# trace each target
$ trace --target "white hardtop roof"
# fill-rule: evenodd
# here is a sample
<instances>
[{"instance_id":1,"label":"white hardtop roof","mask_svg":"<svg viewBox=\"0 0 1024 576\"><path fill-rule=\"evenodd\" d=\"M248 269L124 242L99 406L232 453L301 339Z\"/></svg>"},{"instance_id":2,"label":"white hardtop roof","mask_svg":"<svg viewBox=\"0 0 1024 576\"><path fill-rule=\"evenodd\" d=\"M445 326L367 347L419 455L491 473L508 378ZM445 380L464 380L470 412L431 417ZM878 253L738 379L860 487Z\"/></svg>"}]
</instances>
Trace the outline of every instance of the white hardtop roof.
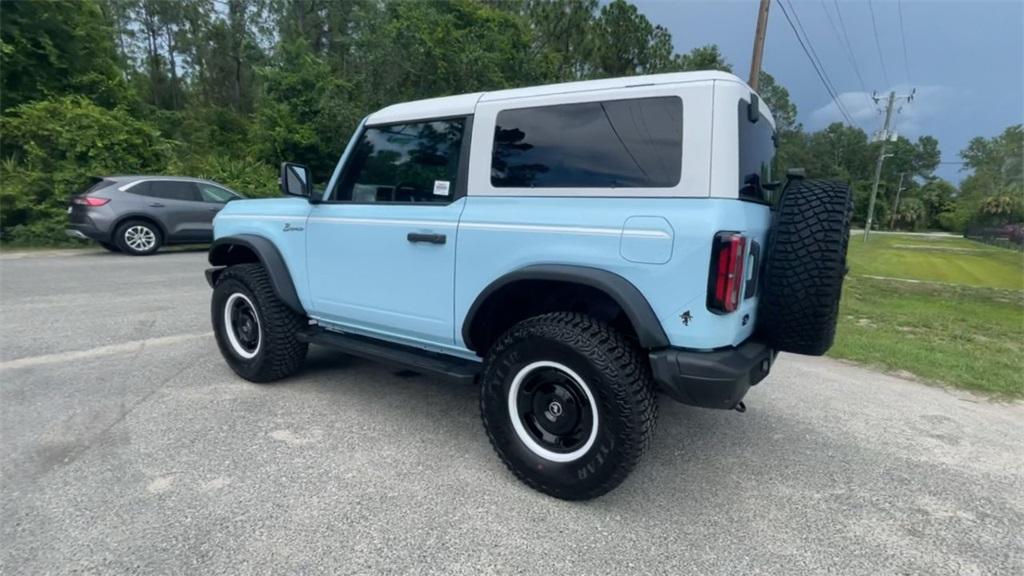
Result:
<instances>
[{"instance_id":1,"label":"white hardtop roof","mask_svg":"<svg viewBox=\"0 0 1024 576\"><path fill-rule=\"evenodd\" d=\"M747 85L733 74L716 71L696 71L624 77L553 84L488 92L480 92L420 100L395 104L373 113L367 119L367 124L382 124L428 118L439 118L472 114L478 102L494 101L579 92L587 92L641 86L716 81L727 81Z\"/></svg>"}]
</instances>

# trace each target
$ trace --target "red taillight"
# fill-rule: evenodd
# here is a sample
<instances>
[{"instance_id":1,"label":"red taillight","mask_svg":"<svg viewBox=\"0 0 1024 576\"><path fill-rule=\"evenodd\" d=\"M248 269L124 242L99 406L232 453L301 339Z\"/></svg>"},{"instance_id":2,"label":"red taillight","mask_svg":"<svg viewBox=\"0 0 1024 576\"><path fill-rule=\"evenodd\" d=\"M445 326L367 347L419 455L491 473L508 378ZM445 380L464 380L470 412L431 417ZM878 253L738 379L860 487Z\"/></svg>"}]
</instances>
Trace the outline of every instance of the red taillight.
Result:
<instances>
[{"instance_id":1,"label":"red taillight","mask_svg":"<svg viewBox=\"0 0 1024 576\"><path fill-rule=\"evenodd\" d=\"M744 279L744 271L746 240L741 234L724 232L716 235L713 243L709 282L708 305L709 310L726 313L733 312L739 307Z\"/></svg>"},{"instance_id":2,"label":"red taillight","mask_svg":"<svg viewBox=\"0 0 1024 576\"><path fill-rule=\"evenodd\" d=\"M110 199L106 198L86 196L77 196L72 199L73 204L84 206L95 207L104 205L110 201Z\"/></svg>"}]
</instances>

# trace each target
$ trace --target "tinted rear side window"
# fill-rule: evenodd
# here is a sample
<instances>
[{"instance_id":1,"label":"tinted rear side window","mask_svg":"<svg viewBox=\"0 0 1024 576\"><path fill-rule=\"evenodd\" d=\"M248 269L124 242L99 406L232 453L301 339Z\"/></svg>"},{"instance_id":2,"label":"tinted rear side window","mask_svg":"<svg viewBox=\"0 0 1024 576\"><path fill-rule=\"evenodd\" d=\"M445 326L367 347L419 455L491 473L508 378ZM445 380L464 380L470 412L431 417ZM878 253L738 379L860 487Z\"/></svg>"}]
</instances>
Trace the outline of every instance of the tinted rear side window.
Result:
<instances>
[{"instance_id":1,"label":"tinted rear side window","mask_svg":"<svg viewBox=\"0 0 1024 576\"><path fill-rule=\"evenodd\" d=\"M115 181L107 179L97 179L87 188L80 194L87 194L91 192L95 192L99 190L103 189L115 184Z\"/></svg>"},{"instance_id":2,"label":"tinted rear side window","mask_svg":"<svg viewBox=\"0 0 1024 576\"><path fill-rule=\"evenodd\" d=\"M748 115L749 101L741 99L738 106L739 174L740 198L764 201L768 199L762 184L772 181L771 166L775 152L774 131L766 118L759 114L758 122L751 122Z\"/></svg>"},{"instance_id":3,"label":"tinted rear side window","mask_svg":"<svg viewBox=\"0 0 1024 576\"><path fill-rule=\"evenodd\" d=\"M191 201L200 201L198 190L194 184L189 182L162 180L155 180L148 183L148 187L144 193L146 195L165 199Z\"/></svg>"},{"instance_id":4,"label":"tinted rear side window","mask_svg":"<svg viewBox=\"0 0 1024 576\"><path fill-rule=\"evenodd\" d=\"M619 187L673 187L680 181L682 154L682 100L675 96L558 105L507 110L498 112L491 168L491 184L496 187L604 188Z\"/></svg>"}]
</instances>

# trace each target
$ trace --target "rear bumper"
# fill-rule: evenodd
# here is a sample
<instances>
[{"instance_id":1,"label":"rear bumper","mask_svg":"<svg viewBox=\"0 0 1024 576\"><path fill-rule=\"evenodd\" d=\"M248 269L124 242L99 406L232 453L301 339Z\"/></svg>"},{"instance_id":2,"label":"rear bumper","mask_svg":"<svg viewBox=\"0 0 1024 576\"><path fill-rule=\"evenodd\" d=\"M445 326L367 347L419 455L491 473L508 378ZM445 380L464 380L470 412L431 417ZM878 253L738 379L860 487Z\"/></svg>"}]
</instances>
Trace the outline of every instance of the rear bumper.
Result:
<instances>
[{"instance_id":1,"label":"rear bumper","mask_svg":"<svg viewBox=\"0 0 1024 576\"><path fill-rule=\"evenodd\" d=\"M65 230L65 234L74 238L104 242L110 242L109 233L100 230L91 224L77 223L70 223Z\"/></svg>"},{"instance_id":2,"label":"rear bumper","mask_svg":"<svg viewBox=\"0 0 1024 576\"><path fill-rule=\"evenodd\" d=\"M777 352L765 344L749 340L739 346L730 349L705 352L671 348L650 352L650 361L655 381L674 399L686 404L712 408L731 409L741 401L750 387L761 381L770 371Z\"/></svg>"},{"instance_id":3,"label":"rear bumper","mask_svg":"<svg viewBox=\"0 0 1024 576\"><path fill-rule=\"evenodd\" d=\"M117 220L117 215L108 203L102 206L90 207L71 205L66 228L66 234L73 237L95 240L101 242L112 242L114 224Z\"/></svg>"}]
</instances>

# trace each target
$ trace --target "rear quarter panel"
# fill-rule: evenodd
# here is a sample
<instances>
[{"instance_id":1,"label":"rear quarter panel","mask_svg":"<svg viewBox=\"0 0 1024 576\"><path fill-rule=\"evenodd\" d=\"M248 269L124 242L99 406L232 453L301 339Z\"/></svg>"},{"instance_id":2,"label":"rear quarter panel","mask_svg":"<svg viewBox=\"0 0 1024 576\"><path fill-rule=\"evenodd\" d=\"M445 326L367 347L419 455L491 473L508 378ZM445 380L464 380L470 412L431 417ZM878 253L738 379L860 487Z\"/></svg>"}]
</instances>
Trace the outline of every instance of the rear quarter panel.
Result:
<instances>
[{"instance_id":1,"label":"rear quarter panel","mask_svg":"<svg viewBox=\"0 0 1024 576\"><path fill-rule=\"evenodd\" d=\"M490 283L508 273L533 264L565 264L594 267L614 272L632 283L645 295L673 346L697 349L709 349L739 344L752 335L758 297L744 300L739 310L726 316L709 312L706 302L712 240L718 231L739 231L764 246L770 218L768 206L738 200L698 198L522 198L469 196L458 230L455 302L457 343L462 345L461 328L472 302ZM622 246L638 246L642 258L632 257Z\"/></svg>"}]
</instances>

